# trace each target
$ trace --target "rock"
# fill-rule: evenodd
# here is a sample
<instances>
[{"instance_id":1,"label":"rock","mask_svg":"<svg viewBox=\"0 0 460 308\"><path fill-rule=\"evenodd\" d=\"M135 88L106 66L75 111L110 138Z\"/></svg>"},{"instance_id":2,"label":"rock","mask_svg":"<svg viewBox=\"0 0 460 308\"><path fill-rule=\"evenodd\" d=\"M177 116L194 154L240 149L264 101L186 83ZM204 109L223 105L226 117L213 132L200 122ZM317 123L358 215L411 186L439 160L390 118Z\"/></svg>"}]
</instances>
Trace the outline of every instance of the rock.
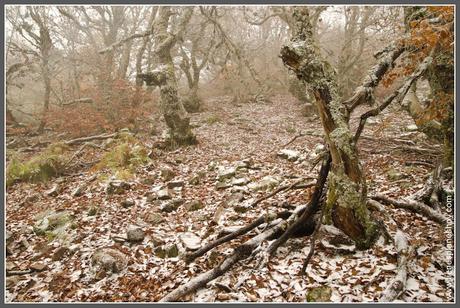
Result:
<instances>
[{"instance_id":1,"label":"rock","mask_svg":"<svg viewBox=\"0 0 460 308\"><path fill-rule=\"evenodd\" d=\"M59 261L63 259L70 251L68 247L64 246L61 247L60 247L53 253L52 257L52 261Z\"/></svg>"},{"instance_id":2,"label":"rock","mask_svg":"<svg viewBox=\"0 0 460 308\"><path fill-rule=\"evenodd\" d=\"M325 149L325 148L324 144L319 143L317 144L316 144L314 148L314 152L315 154L319 154L323 152Z\"/></svg>"},{"instance_id":3,"label":"rock","mask_svg":"<svg viewBox=\"0 0 460 308\"><path fill-rule=\"evenodd\" d=\"M160 213L149 213L146 218L146 221L154 225L159 224L164 221L164 219Z\"/></svg>"},{"instance_id":4,"label":"rock","mask_svg":"<svg viewBox=\"0 0 460 308\"><path fill-rule=\"evenodd\" d=\"M82 195L85 190L87 186L87 184L85 183L78 186L78 187L73 190L71 194L73 197L77 197Z\"/></svg>"},{"instance_id":5,"label":"rock","mask_svg":"<svg viewBox=\"0 0 460 308\"><path fill-rule=\"evenodd\" d=\"M26 198L26 203L32 203L38 201L39 197L40 199L40 195L39 193L35 193L31 195Z\"/></svg>"},{"instance_id":6,"label":"rock","mask_svg":"<svg viewBox=\"0 0 460 308\"><path fill-rule=\"evenodd\" d=\"M175 176L175 173L172 168L168 167L162 167L160 171L160 175L163 179L164 181L168 181L172 180Z\"/></svg>"},{"instance_id":7,"label":"rock","mask_svg":"<svg viewBox=\"0 0 460 308\"><path fill-rule=\"evenodd\" d=\"M185 155L177 155L175 158L175 162L179 164L186 162L187 159Z\"/></svg>"},{"instance_id":8,"label":"rock","mask_svg":"<svg viewBox=\"0 0 460 308\"><path fill-rule=\"evenodd\" d=\"M34 226L34 232L38 235L43 235L47 231L51 231L63 226L69 224L72 218L70 213L66 211L59 212L51 212L47 214L42 218L38 220Z\"/></svg>"},{"instance_id":9,"label":"rock","mask_svg":"<svg viewBox=\"0 0 460 308\"><path fill-rule=\"evenodd\" d=\"M237 178L232 180L231 185L236 186L242 186L247 184L251 181L247 178Z\"/></svg>"},{"instance_id":10,"label":"rock","mask_svg":"<svg viewBox=\"0 0 460 308\"><path fill-rule=\"evenodd\" d=\"M52 188L44 192L45 194L45 195L49 196L53 196L54 197L58 195L60 191L60 189L58 184L54 184Z\"/></svg>"},{"instance_id":11,"label":"rock","mask_svg":"<svg viewBox=\"0 0 460 308\"><path fill-rule=\"evenodd\" d=\"M108 195L115 194L121 194L125 192L127 190L131 188L131 186L129 183L119 180L110 180L105 188L106 195L107 193Z\"/></svg>"},{"instance_id":12,"label":"rock","mask_svg":"<svg viewBox=\"0 0 460 308\"><path fill-rule=\"evenodd\" d=\"M250 210L252 208L248 205L246 204L242 204L240 205L236 205L234 208L235 212L240 213L244 213Z\"/></svg>"},{"instance_id":13,"label":"rock","mask_svg":"<svg viewBox=\"0 0 460 308\"><path fill-rule=\"evenodd\" d=\"M253 159L251 158L245 158L247 159L243 159L242 162L243 163L246 165L246 168L251 168L253 165Z\"/></svg>"},{"instance_id":14,"label":"rock","mask_svg":"<svg viewBox=\"0 0 460 308\"><path fill-rule=\"evenodd\" d=\"M112 248L99 248L92 254L91 261L92 269L95 275L95 279L100 279L104 277L113 273L118 273L122 271L126 268L128 263L128 259L126 255L120 251Z\"/></svg>"},{"instance_id":15,"label":"rock","mask_svg":"<svg viewBox=\"0 0 460 308\"><path fill-rule=\"evenodd\" d=\"M47 270L47 265L43 263L37 262L38 263L34 263L29 266L30 269L34 271L40 272L45 270L46 268Z\"/></svg>"},{"instance_id":16,"label":"rock","mask_svg":"<svg viewBox=\"0 0 460 308\"><path fill-rule=\"evenodd\" d=\"M307 302L330 302L331 300L332 291L330 287L326 286L320 286L322 287L318 287L310 289L307 293L306 298Z\"/></svg>"},{"instance_id":17,"label":"rock","mask_svg":"<svg viewBox=\"0 0 460 308\"><path fill-rule=\"evenodd\" d=\"M130 199L128 199L121 201L120 204L123 208L128 208L135 205L135 201Z\"/></svg>"},{"instance_id":18,"label":"rock","mask_svg":"<svg viewBox=\"0 0 460 308\"><path fill-rule=\"evenodd\" d=\"M190 211L195 211L204 208L204 204L199 200L194 200L189 202L188 202L184 205L187 210Z\"/></svg>"},{"instance_id":19,"label":"rock","mask_svg":"<svg viewBox=\"0 0 460 308\"><path fill-rule=\"evenodd\" d=\"M179 252L178 248L176 244L169 244L171 245L167 245L165 249L166 253L166 255L170 258L177 257L179 253Z\"/></svg>"},{"instance_id":20,"label":"rock","mask_svg":"<svg viewBox=\"0 0 460 308\"><path fill-rule=\"evenodd\" d=\"M139 226L131 225L128 227L127 234L127 238L128 242L133 242L131 243L137 242L141 242L144 240L145 236L145 234L143 230Z\"/></svg>"},{"instance_id":21,"label":"rock","mask_svg":"<svg viewBox=\"0 0 460 308\"><path fill-rule=\"evenodd\" d=\"M217 167L217 163L216 161L212 161L208 164L207 169L209 171L214 171Z\"/></svg>"},{"instance_id":22,"label":"rock","mask_svg":"<svg viewBox=\"0 0 460 308\"><path fill-rule=\"evenodd\" d=\"M241 193L234 193L228 197L224 200L224 205L227 207L233 207L237 205L244 200L244 195Z\"/></svg>"},{"instance_id":23,"label":"rock","mask_svg":"<svg viewBox=\"0 0 460 308\"><path fill-rule=\"evenodd\" d=\"M221 182L227 179L229 179L235 176L236 172L237 171L235 167L231 167L227 168L219 167L218 176L217 178L219 182Z\"/></svg>"},{"instance_id":24,"label":"rock","mask_svg":"<svg viewBox=\"0 0 460 308\"><path fill-rule=\"evenodd\" d=\"M184 182L182 181L172 181L168 183L167 186L170 189L182 187L184 186Z\"/></svg>"},{"instance_id":25,"label":"rock","mask_svg":"<svg viewBox=\"0 0 460 308\"><path fill-rule=\"evenodd\" d=\"M406 126L406 131L415 132L413 131L418 131L418 128L416 124L413 124Z\"/></svg>"},{"instance_id":26,"label":"rock","mask_svg":"<svg viewBox=\"0 0 460 308\"><path fill-rule=\"evenodd\" d=\"M250 183L248 186L251 190L256 191L261 191L270 190L279 185L280 181L277 179L271 176L266 176L256 183Z\"/></svg>"},{"instance_id":27,"label":"rock","mask_svg":"<svg viewBox=\"0 0 460 308\"><path fill-rule=\"evenodd\" d=\"M172 198L173 193L170 189L166 188L163 188L157 192L157 199L162 200L167 200Z\"/></svg>"},{"instance_id":28,"label":"rock","mask_svg":"<svg viewBox=\"0 0 460 308\"><path fill-rule=\"evenodd\" d=\"M164 258L168 257L169 258L173 258L178 256L179 252L178 248L176 244L169 244L169 245L158 247L156 248L154 252L156 256L160 258Z\"/></svg>"},{"instance_id":29,"label":"rock","mask_svg":"<svg viewBox=\"0 0 460 308\"><path fill-rule=\"evenodd\" d=\"M221 205L219 205L215 212L213 216L213 222L216 224L218 224L222 216L225 211L225 208Z\"/></svg>"},{"instance_id":30,"label":"rock","mask_svg":"<svg viewBox=\"0 0 460 308\"><path fill-rule=\"evenodd\" d=\"M206 172L202 171L200 171L192 177L189 181L189 184L194 185L199 185L205 177L206 176Z\"/></svg>"},{"instance_id":31,"label":"rock","mask_svg":"<svg viewBox=\"0 0 460 308\"><path fill-rule=\"evenodd\" d=\"M178 207L184 203L184 201L183 200L178 198L179 199L175 199L171 200L160 206L160 210L163 212L165 212L169 213L174 211L177 210Z\"/></svg>"},{"instance_id":32,"label":"rock","mask_svg":"<svg viewBox=\"0 0 460 308\"><path fill-rule=\"evenodd\" d=\"M277 155L282 158L286 159L290 161L295 161L299 158L300 154L300 152L292 150L284 149L277 154Z\"/></svg>"},{"instance_id":33,"label":"rock","mask_svg":"<svg viewBox=\"0 0 460 308\"><path fill-rule=\"evenodd\" d=\"M231 183L224 181L220 181L216 183L215 188L218 190L220 190L228 188L232 186Z\"/></svg>"},{"instance_id":34,"label":"rock","mask_svg":"<svg viewBox=\"0 0 460 308\"><path fill-rule=\"evenodd\" d=\"M195 234L190 232L186 232L179 235L179 238L186 250L193 251L198 250L201 246L201 238L196 235Z\"/></svg>"}]
</instances>

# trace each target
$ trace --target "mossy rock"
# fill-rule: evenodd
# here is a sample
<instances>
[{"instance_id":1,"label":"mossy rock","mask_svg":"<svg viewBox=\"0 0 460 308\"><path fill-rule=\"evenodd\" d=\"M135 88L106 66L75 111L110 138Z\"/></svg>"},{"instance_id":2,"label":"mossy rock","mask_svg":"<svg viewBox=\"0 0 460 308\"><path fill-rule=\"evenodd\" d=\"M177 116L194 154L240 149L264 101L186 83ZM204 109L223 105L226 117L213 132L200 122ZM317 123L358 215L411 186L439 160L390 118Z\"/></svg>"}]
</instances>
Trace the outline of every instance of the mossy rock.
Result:
<instances>
[{"instance_id":1,"label":"mossy rock","mask_svg":"<svg viewBox=\"0 0 460 308\"><path fill-rule=\"evenodd\" d=\"M307 302L330 302L331 300L332 290L330 287L326 286L323 286L319 287L313 288L307 292L306 298Z\"/></svg>"}]
</instances>

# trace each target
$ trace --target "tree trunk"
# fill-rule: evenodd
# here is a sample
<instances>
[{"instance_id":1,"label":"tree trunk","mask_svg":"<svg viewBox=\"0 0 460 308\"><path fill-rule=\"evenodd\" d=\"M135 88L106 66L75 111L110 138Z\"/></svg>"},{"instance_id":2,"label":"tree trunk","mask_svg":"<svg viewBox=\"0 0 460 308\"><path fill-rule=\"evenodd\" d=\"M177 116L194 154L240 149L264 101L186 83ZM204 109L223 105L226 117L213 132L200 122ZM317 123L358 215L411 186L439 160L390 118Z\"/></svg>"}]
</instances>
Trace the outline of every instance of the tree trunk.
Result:
<instances>
[{"instance_id":1,"label":"tree trunk","mask_svg":"<svg viewBox=\"0 0 460 308\"><path fill-rule=\"evenodd\" d=\"M338 93L337 79L334 71L330 64L322 59L313 39L313 30L309 18L308 8L304 7L294 9L295 33L290 43L282 48L281 53L282 60L287 67L295 72L298 78L306 82L314 95L316 104L325 133L332 159L332 167L329 177L328 192L326 208L326 218L332 219L333 223L351 238L353 239L358 249L367 249L372 245L378 235L377 224L371 219L366 205L367 191L365 179L358 158L358 154L346 118L346 110Z\"/></svg>"},{"instance_id":2,"label":"tree trunk","mask_svg":"<svg viewBox=\"0 0 460 308\"><path fill-rule=\"evenodd\" d=\"M161 98L160 105L164 118L169 129L167 139L172 145L177 145L192 144L196 143L196 137L192 132L190 126L190 117L179 98L173 60L171 54L171 49L177 41L177 37L180 36L191 17L194 8L187 8L179 24L179 31L175 34L168 33L169 20L172 13L170 7L160 7L157 19L154 26L154 36L156 43L156 54L159 66L154 72L143 75L148 85L156 85L160 86L160 96Z\"/></svg>"}]
</instances>

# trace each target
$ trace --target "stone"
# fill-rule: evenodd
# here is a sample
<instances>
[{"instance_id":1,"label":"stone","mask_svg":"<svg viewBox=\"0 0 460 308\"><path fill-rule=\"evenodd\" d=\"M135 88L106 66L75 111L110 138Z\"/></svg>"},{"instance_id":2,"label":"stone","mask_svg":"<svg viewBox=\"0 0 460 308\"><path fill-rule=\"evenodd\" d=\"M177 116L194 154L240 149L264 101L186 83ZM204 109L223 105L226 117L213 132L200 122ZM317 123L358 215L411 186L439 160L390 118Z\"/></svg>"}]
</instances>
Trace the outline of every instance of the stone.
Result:
<instances>
[{"instance_id":1,"label":"stone","mask_svg":"<svg viewBox=\"0 0 460 308\"><path fill-rule=\"evenodd\" d=\"M29 267L31 270L39 272L44 271L46 268L47 270L47 265L43 263L39 262L38 262L31 264Z\"/></svg>"},{"instance_id":2,"label":"stone","mask_svg":"<svg viewBox=\"0 0 460 308\"><path fill-rule=\"evenodd\" d=\"M406 131L415 132L413 131L418 131L418 128L416 124L413 124L406 126Z\"/></svg>"},{"instance_id":3,"label":"stone","mask_svg":"<svg viewBox=\"0 0 460 308\"><path fill-rule=\"evenodd\" d=\"M218 190L222 190L228 188L232 186L231 183L224 181L218 181L215 186L216 189Z\"/></svg>"},{"instance_id":4,"label":"stone","mask_svg":"<svg viewBox=\"0 0 460 308\"><path fill-rule=\"evenodd\" d=\"M94 273L96 279L100 279L104 277L113 273L119 273L126 268L128 263L128 259L126 255L120 251L116 249L112 248L100 248L95 251L91 257L92 270Z\"/></svg>"},{"instance_id":5,"label":"stone","mask_svg":"<svg viewBox=\"0 0 460 308\"><path fill-rule=\"evenodd\" d=\"M314 152L315 154L319 154L323 152L325 149L325 148L324 144L319 143L317 144L316 144L314 148Z\"/></svg>"},{"instance_id":6,"label":"stone","mask_svg":"<svg viewBox=\"0 0 460 308\"><path fill-rule=\"evenodd\" d=\"M34 232L38 235L42 235L46 233L46 231L51 231L68 224L72 220L70 212L66 211L62 211L60 212L50 212L46 214L40 219L38 219L34 226Z\"/></svg>"},{"instance_id":7,"label":"stone","mask_svg":"<svg viewBox=\"0 0 460 308\"><path fill-rule=\"evenodd\" d=\"M208 164L207 169L209 171L214 171L217 167L217 163L216 161L212 161Z\"/></svg>"},{"instance_id":8,"label":"stone","mask_svg":"<svg viewBox=\"0 0 460 308\"><path fill-rule=\"evenodd\" d=\"M219 182L221 182L227 179L229 179L235 176L236 172L237 171L235 167L223 168L225 167L219 167L218 175L217 178Z\"/></svg>"},{"instance_id":9,"label":"stone","mask_svg":"<svg viewBox=\"0 0 460 308\"><path fill-rule=\"evenodd\" d=\"M145 234L143 230L139 226L131 225L128 227L127 234L127 238L128 242L133 242L131 243L137 242L141 242L144 240L145 236Z\"/></svg>"},{"instance_id":10,"label":"stone","mask_svg":"<svg viewBox=\"0 0 460 308\"><path fill-rule=\"evenodd\" d=\"M170 189L166 188L163 188L157 192L157 199L162 200L167 200L172 198L173 193Z\"/></svg>"},{"instance_id":11,"label":"stone","mask_svg":"<svg viewBox=\"0 0 460 308\"><path fill-rule=\"evenodd\" d=\"M58 184L54 184L51 189L48 190L44 192L45 194L45 195L54 197L57 196L60 192L60 188Z\"/></svg>"},{"instance_id":12,"label":"stone","mask_svg":"<svg viewBox=\"0 0 460 308\"><path fill-rule=\"evenodd\" d=\"M160 171L160 175L164 181L168 181L172 180L175 176L175 173L173 169L169 167L162 167Z\"/></svg>"},{"instance_id":13,"label":"stone","mask_svg":"<svg viewBox=\"0 0 460 308\"><path fill-rule=\"evenodd\" d=\"M297 161L300 156L300 152L292 150L286 149L282 149L277 155L282 158L286 159L290 161Z\"/></svg>"},{"instance_id":14,"label":"stone","mask_svg":"<svg viewBox=\"0 0 460 308\"><path fill-rule=\"evenodd\" d=\"M224 200L224 205L227 207L233 207L237 205L244 200L244 196L243 193L237 192L239 193L234 193L232 194Z\"/></svg>"},{"instance_id":15,"label":"stone","mask_svg":"<svg viewBox=\"0 0 460 308\"><path fill-rule=\"evenodd\" d=\"M87 184L85 183L86 184L82 184L77 187L73 190L71 195L74 197L77 197L82 195L86 188Z\"/></svg>"},{"instance_id":16,"label":"stone","mask_svg":"<svg viewBox=\"0 0 460 308\"><path fill-rule=\"evenodd\" d=\"M61 246L53 253L52 257L52 261L59 261L63 259L65 255L66 256L70 252L69 248L65 246Z\"/></svg>"},{"instance_id":17,"label":"stone","mask_svg":"<svg viewBox=\"0 0 460 308\"><path fill-rule=\"evenodd\" d=\"M179 253L179 252L178 248L176 244L170 244L165 247L166 255L170 258L177 257Z\"/></svg>"},{"instance_id":18,"label":"stone","mask_svg":"<svg viewBox=\"0 0 460 308\"><path fill-rule=\"evenodd\" d=\"M121 200L120 204L123 208L127 208L131 207L135 205L135 201L130 199L127 199L122 201Z\"/></svg>"},{"instance_id":19,"label":"stone","mask_svg":"<svg viewBox=\"0 0 460 308\"><path fill-rule=\"evenodd\" d=\"M232 180L231 185L236 186L242 186L247 184L251 181L247 178L243 177L244 178L237 178Z\"/></svg>"},{"instance_id":20,"label":"stone","mask_svg":"<svg viewBox=\"0 0 460 308\"><path fill-rule=\"evenodd\" d=\"M187 210L190 211L195 211L204 208L204 204L199 200L194 200L189 202L188 202L184 205Z\"/></svg>"},{"instance_id":21,"label":"stone","mask_svg":"<svg viewBox=\"0 0 460 308\"><path fill-rule=\"evenodd\" d=\"M236 205L234 208L235 212L240 213L244 213L250 210L252 208L248 205L246 204L242 204L240 205Z\"/></svg>"},{"instance_id":22,"label":"stone","mask_svg":"<svg viewBox=\"0 0 460 308\"><path fill-rule=\"evenodd\" d=\"M189 184L194 185L199 185L206 176L206 172L202 171L200 171L192 177L189 181Z\"/></svg>"},{"instance_id":23,"label":"stone","mask_svg":"<svg viewBox=\"0 0 460 308\"><path fill-rule=\"evenodd\" d=\"M164 221L164 220L163 216L159 213L149 213L146 218L146 221L154 225L159 224Z\"/></svg>"},{"instance_id":24,"label":"stone","mask_svg":"<svg viewBox=\"0 0 460 308\"><path fill-rule=\"evenodd\" d=\"M307 292L306 297L307 302L330 302L331 300L332 291L330 287L326 286L320 286L322 287L318 287L312 288Z\"/></svg>"},{"instance_id":25,"label":"stone","mask_svg":"<svg viewBox=\"0 0 460 308\"><path fill-rule=\"evenodd\" d=\"M167 186L170 189L182 187L184 186L184 182L182 181L172 181L168 183Z\"/></svg>"},{"instance_id":26,"label":"stone","mask_svg":"<svg viewBox=\"0 0 460 308\"><path fill-rule=\"evenodd\" d=\"M106 194L110 195L113 194L121 194L130 189L131 187L132 186L128 183L124 181L118 180L110 180L107 184L105 188L105 189Z\"/></svg>"},{"instance_id":27,"label":"stone","mask_svg":"<svg viewBox=\"0 0 460 308\"><path fill-rule=\"evenodd\" d=\"M271 176L266 176L256 183L252 183L248 184L248 186L251 190L256 191L263 191L270 190L279 185L280 181L277 179Z\"/></svg>"},{"instance_id":28,"label":"stone","mask_svg":"<svg viewBox=\"0 0 460 308\"><path fill-rule=\"evenodd\" d=\"M33 194L32 194L26 198L26 202L29 203L35 202L38 201L39 197L40 199L40 195L39 193L35 193Z\"/></svg>"},{"instance_id":29,"label":"stone","mask_svg":"<svg viewBox=\"0 0 460 308\"><path fill-rule=\"evenodd\" d=\"M181 234L180 233L179 238L180 240L184 246L186 250L193 251L198 250L201 246L201 238L191 232L186 232Z\"/></svg>"},{"instance_id":30,"label":"stone","mask_svg":"<svg viewBox=\"0 0 460 308\"><path fill-rule=\"evenodd\" d=\"M169 213L174 211L177 210L178 207L184 203L183 199L181 199L177 198L179 199L174 199L169 201L165 203L160 206L160 210L163 212L165 212Z\"/></svg>"}]
</instances>

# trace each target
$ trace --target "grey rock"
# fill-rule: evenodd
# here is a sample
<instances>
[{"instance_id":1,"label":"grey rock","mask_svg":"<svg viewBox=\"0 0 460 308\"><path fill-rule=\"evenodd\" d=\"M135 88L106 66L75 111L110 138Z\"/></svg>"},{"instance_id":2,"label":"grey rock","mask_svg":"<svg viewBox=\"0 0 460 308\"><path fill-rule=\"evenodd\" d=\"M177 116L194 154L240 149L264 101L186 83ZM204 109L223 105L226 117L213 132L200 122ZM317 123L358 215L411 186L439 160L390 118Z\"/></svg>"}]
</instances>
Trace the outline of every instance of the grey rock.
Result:
<instances>
[{"instance_id":1,"label":"grey rock","mask_svg":"<svg viewBox=\"0 0 460 308\"><path fill-rule=\"evenodd\" d=\"M248 184L249 189L253 190L254 191L263 191L270 190L279 185L280 181L274 177L270 176L266 176L259 181L255 183L252 183Z\"/></svg>"},{"instance_id":2,"label":"grey rock","mask_svg":"<svg viewBox=\"0 0 460 308\"><path fill-rule=\"evenodd\" d=\"M54 184L51 189L48 190L44 192L45 194L45 195L49 196L53 196L53 197L57 196L60 192L60 188L58 184Z\"/></svg>"},{"instance_id":3,"label":"grey rock","mask_svg":"<svg viewBox=\"0 0 460 308\"><path fill-rule=\"evenodd\" d=\"M223 168L225 167L220 167L218 172L218 176L217 178L220 182L233 177L234 175L235 177L236 171L237 171L235 167Z\"/></svg>"},{"instance_id":4,"label":"grey rock","mask_svg":"<svg viewBox=\"0 0 460 308\"><path fill-rule=\"evenodd\" d=\"M174 211L177 210L178 207L184 203L185 202L181 199L177 198L169 201L165 203L160 206L160 210L163 212L169 213Z\"/></svg>"},{"instance_id":5,"label":"grey rock","mask_svg":"<svg viewBox=\"0 0 460 308\"><path fill-rule=\"evenodd\" d=\"M194 200L189 202L188 202L184 205L187 210L190 211L195 211L204 208L204 204L199 200Z\"/></svg>"},{"instance_id":6,"label":"grey rock","mask_svg":"<svg viewBox=\"0 0 460 308\"><path fill-rule=\"evenodd\" d=\"M198 171L189 181L189 183L192 185L199 185L206 176L206 172L202 171Z\"/></svg>"},{"instance_id":7,"label":"grey rock","mask_svg":"<svg viewBox=\"0 0 460 308\"><path fill-rule=\"evenodd\" d=\"M128 263L128 259L126 255L120 251L116 249L110 248L100 248L95 251L91 257L92 271L95 279L99 280L113 273L119 273L126 268Z\"/></svg>"},{"instance_id":8,"label":"grey rock","mask_svg":"<svg viewBox=\"0 0 460 308\"><path fill-rule=\"evenodd\" d=\"M237 178L232 180L231 185L236 186L242 186L247 184L251 181L247 178L243 177L244 178Z\"/></svg>"},{"instance_id":9,"label":"grey rock","mask_svg":"<svg viewBox=\"0 0 460 308\"><path fill-rule=\"evenodd\" d=\"M145 220L150 223L154 225L156 225L162 223L164 220L163 216L159 213L155 213L149 213L146 218Z\"/></svg>"},{"instance_id":10,"label":"grey rock","mask_svg":"<svg viewBox=\"0 0 460 308\"><path fill-rule=\"evenodd\" d=\"M201 247L201 238L194 234L195 233L187 232L186 232L181 234L180 233L179 238L180 240L184 246L186 250L192 251L197 250Z\"/></svg>"},{"instance_id":11,"label":"grey rock","mask_svg":"<svg viewBox=\"0 0 460 308\"><path fill-rule=\"evenodd\" d=\"M299 156L300 156L300 152L292 150L286 149L282 149L277 155L282 158L286 159L290 161L294 161L298 160Z\"/></svg>"},{"instance_id":12,"label":"grey rock","mask_svg":"<svg viewBox=\"0 0 460 308\"><path fill-rule=\"evenodd\" d=\"M130 199L127 199L122 201L121 200L120 204L123 208L127 208L131 207L135 205L135 201Z\"/></svg>"},{"instance_id":13,"label":"grey rock","mask_svg":"<svg viewBox=\"0 0 460 308\"><path fill-rule=\"evenodd\" d=\"M130 242L142 242L145 237L145 234L143 230L139 226L131 225L128 227L127 234L127 240Z\"/></svg>"},{"instance_id":14,"label":"grey rock","mask_svg":"<svg viewBox=\"0 0 460 308\"><path fill-rule=\"evenodd\" d=\"M157 199L162 200L167 200L172 198L173 193L170 189L166 188L163 188L157 192Z\"/></svg>"},{"instance_id":15,"label":"grey rock","mask_svg":"<svg viewBox=\"0 0 460 308\"><path fill-rule=\"evenodd\" d=\"M184 182L182 181L172 181L167 184L167 187L171 189L176 188L182 187L184 186Z\"/></svg>"},{"instance_id":16,"label":"grey rock","mask_svg":"<svg viewBox=\"0 0 460 308\"><path fill-rule=\"evenodd\" d=\"M107 184L105 188L105 189L106 194L110 195L113 194L121 194L130 189L131 187L132 186L128 183L124 181L118 180L110 180Z\"/></svg>"},{"instance_id":17,"label":"grey rock","mask_svg":"<svg viewBox=\"0 0 460 308\"><path fill-rule=\"evenodd\" d=\"M168 181L172 180L175 176L175 173L172 168L168 167L162 167L160 171L160 176L164 179L162 180Z\"/></svg>"}]
</instances>

